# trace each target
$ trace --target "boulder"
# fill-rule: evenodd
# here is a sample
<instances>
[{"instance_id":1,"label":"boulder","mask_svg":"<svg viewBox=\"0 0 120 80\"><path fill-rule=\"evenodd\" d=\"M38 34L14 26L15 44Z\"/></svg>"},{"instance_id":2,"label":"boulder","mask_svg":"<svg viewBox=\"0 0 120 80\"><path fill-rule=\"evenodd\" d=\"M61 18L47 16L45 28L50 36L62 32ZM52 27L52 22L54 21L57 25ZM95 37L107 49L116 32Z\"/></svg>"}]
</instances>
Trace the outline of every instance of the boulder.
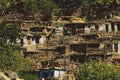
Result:
<instances>
[{"instance_id":1,"label":"boulder","mask_svg":"<svg viewBox=\"0 0 120 80\"><path fill-rule=\"evenodd\" d=\"M6 71L3 73L11 79L15 79L19 77L18 76L16 72L10 71Z\"/></svg>"},{"instance_id":2,"label":"boulder","mask_svg":"<svg viewBox=\"0 0 120 80\"><path fill-rule=\"evenodd\" d=\"M0 72L0 80L12 80L6 76L3 72Z\"/></svg>"}]
</instances>

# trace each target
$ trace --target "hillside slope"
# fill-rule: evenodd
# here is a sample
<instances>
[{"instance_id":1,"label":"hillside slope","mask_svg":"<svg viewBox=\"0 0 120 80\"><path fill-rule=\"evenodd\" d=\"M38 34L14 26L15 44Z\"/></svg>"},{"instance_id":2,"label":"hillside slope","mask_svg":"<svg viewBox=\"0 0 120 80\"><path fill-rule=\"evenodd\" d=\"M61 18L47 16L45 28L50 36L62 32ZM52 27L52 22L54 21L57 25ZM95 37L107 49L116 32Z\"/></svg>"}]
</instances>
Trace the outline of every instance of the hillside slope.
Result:
<instances>
[{"instance_id":1,"label":"hillside slope","mask_svg":"<svg viewBox=\"0 0 120 80\"><path fill-rule=\"evenodd\" d=\"M120 16L120 0L38 0L40 1L34 0L15 0L11 2L10 0L6 0L4 1L0 1L0 15L1 17L10 18L20 19L33 20L44 20L48 21L52 19L52 16L60 16L58 17L65 16L75 16L79 17L84 18L87 20L92 20L107 19L112 18L114 16Z\"/></svg>"}]
</instances>

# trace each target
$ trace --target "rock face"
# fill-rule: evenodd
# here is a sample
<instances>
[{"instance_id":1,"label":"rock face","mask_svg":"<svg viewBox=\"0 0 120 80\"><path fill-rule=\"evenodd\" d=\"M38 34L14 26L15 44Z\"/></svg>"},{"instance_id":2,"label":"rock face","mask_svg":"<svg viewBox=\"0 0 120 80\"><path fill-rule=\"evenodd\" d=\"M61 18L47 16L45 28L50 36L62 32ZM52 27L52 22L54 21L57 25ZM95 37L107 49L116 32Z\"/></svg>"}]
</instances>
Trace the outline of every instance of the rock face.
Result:
<instances>
[{"instance_id":1,"label":"rock face","mask_svg":"<svg viewBox=\"0 0 120 80\"><path fill-rule=\"evenodd\" d=\"M120 0L116 0L116 3L120 5Z\"/></svg>"},{"instance_id":2,"label":"rock face","mask_svg":"<svg viewBox=\"0 0 120 80\"><path fill-rule=\"evenodd\" d=\"M6 71L2 72L1 70L0 75L0 80L22 80L24 79L20 79L17 74L16 72L10 71Z\"/></svg>"},{"instance_id":3,"label":"rock face","mask_svg":"<svg viewBox=\"0 0 120 80\"><path fill-rule=\"evenodd\" d=\"M18 76L16 72L10 71L5 71L4 74L8 76L10 79L14 79L18 78Z\"/></svg>"},{"instance_id":4,"label":"rock face","mask_svg":"<svg viewBox=\"0 0 120 80\"><path fill-rule=\"evenodd\" d=\"M54 13L57 13L54 15L61 16L75 16L85 18L88 20L96 20L103 19L107 19L111 18L111 15L118 15L120 14L119 10L120 6L119 7L120 3L120 0L93 0L90 2L91 1L87 0L86 1L83 5L82 2L79 0L71 0L67 1L69 0L65 0L63 1L57 1L56 3L58 6L58 10Z\"/></svg>"},{"instance_id":5,"label":"rock face","mask_svg":"<svg viewBox=\"0 0 120 80\"><path fill-rule=\"evenodd\" d=\"M0 72L0 80L10 80L10 78L9 78L5 75L3 74L5 73Z\"/></svg>"},{"instance_id":6,"label":"rock face","mask_svg":"<svg viewBox=\"0 0 120 80\"><path fill-rule=\"evenodd\" d=\"M87 18L85 19L90 20L96 19L94 20L101 19L105 19L110 18L111 13L112 14L115 15L119 15L120 11L119 11L120 0L51 0L58 6L57 9L55 11L51 11L51 15L50 13L48 18L48 15L43 14L40 12L39 11L33 14L29 15L27 15L23 10L23 13L21 13L22 11L21 12L22 8L19 12L19 6L24 8L23 4L18 2L20 1L18 0L14 0L19 3L16 3L18 4L12 5L14 6L9 9L13 11L11 12L8 11L10 10L4 11L0 10L0 15L4 18L2 19L6 18L17 19L34 20L47 20L45 21L51 20L51 16L59 16L58 18L62 16L75 16L83 18ZM28 10L27 12L29 12Z\"/></svg>"}]
</instances>

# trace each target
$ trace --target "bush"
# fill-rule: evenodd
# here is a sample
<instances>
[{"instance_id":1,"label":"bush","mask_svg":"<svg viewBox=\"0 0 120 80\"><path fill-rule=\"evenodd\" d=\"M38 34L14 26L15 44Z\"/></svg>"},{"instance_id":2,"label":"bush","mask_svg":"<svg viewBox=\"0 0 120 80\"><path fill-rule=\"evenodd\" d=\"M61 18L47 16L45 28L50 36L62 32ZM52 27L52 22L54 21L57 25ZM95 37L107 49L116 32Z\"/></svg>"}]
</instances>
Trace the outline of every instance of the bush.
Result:
<instances>
[{"instance_id":1,"label":"bush","mask_svg":"<svg viewBox=\"0 0 120 80\"><path fill-rule=\"evenodd\" d=\"M91 63L86 63L81 66L79 70L76 74L76 80L119 80L120 78L120 73L119 75L120 71L120 68L116 66L112 65L108 65L104 63L103 63L89 62Z\"/></svg>"},{"instance_id":2,"label":"bush","mask_svg":"<svg viewBox=\"0 0 120 80\"><path fill-rule=\"evenodd\" d=\"M25 80L39 80L39 78L37 74L38 73L35 73L31 71L19 71L18 74L19 77Z\"/></svg>"}]
</instances>

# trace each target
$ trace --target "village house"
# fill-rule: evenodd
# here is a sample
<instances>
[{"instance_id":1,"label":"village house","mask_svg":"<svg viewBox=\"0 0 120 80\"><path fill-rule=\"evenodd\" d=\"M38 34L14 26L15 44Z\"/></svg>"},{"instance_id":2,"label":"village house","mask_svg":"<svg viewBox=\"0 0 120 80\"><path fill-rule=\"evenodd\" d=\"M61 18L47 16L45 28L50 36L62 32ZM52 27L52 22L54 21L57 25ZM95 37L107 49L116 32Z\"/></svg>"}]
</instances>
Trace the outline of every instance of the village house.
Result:
<instances>
[{"instance_id":1,"label":"village house","mask_svg":"<svg viewBox=\"0 0 120 80\"><path fill-rule=\"evenodd\" d=\"M36 67L33 67L38 69L39 68L46 67L51 65L61 66L59 59L61 59L64 65L63 64L63 68L66 64L64 63L64 59L67 58L66 61L66 63L70 63L72 65L77 65L73 63L76 63L83 62L90 59L102 61L106 61L107 60L111 62L112 62L112 58L111 57L115 54L119 55L120 53L120 40L119 38L120 24L118 21L114 21L96 22L68 22L63 24L65 25L57 28L53 28L54 22L53 24L48 22L44 22L43 21L44 25L43 24L39 22L29 21L20 21L21 32L21 36L20 41L18 39L18 42L22 45L25 50L23 52L25 58L30 59L33 61ZM49 61L51 59L55 60L53 59L55 58L57 59L53 62ZM7 21L10 22L16 22L14 21ZM33 58L36 56L38 58ZM58 65L55 64L60 64ZM49 55L49 59L48 57Z\"/></svg>"},{"instance_id":2,"label":"village house","mask_svg":"<svg viewBox=\"0 0 120 80\"><path fill-rule=\"evenodd\" d=\"M70 45L70 52L72 49L72 51L83 54L84 53L85 55L80 58L80 57L76 56L78 58L74 58L75 56L75 55L70 57L73 59L71 60L76 59L76 61L81 61L81 59L84 59L85 61L85 58L94 57L93 59L97 58L98 57L102 57L102 60L104 60L105 55L106 57L106 59L110 57L115 54L120 54L120 49L119 51L120 46L119 41L120 40L118 36L119 36L119 26L120 26L119 22L111 21L107 21L103 22L90 22L74 23L69 23L65 24L64 29L64 35L67 36L73 35L74 36L79 35L76 37L82 37L84 41L80 41L76 44L72 43ZM84 56L88 55L87 56L87 57ZM74 44L74 48L73 46ZM84 49L83 47L84 45Z\"/></svg>"}]
</instances>

